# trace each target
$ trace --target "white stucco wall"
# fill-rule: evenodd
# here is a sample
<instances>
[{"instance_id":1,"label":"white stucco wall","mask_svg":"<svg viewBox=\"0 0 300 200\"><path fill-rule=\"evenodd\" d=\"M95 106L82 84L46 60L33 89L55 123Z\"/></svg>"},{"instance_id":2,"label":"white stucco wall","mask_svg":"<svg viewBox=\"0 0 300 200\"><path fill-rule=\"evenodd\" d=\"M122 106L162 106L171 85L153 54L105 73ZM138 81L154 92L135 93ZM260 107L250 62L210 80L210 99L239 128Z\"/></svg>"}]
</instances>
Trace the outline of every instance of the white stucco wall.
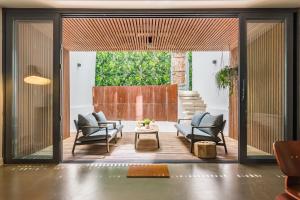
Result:
<instances>
[{"instance_id":1,"label":"white stucco wall","mask_svg":"<svg viewBox=\"0 0 300 200\"><path fill-rule=\"evenodd\" d=\"M3 154L2 150L3 140L3 133L4 135L3 128L3 96L3 92L2 88L3 88L2 70L0 72L0 106L0 165L4 164L3 163ZM2 69L2 9L0 7L0 69Z\"/></svg>"},{"instance_id":2,"label":"white stucco wall","mask_svg":"<svg viewBox=\"0 0 300 200\"><path fill-rule=\"evenodd\" d=\"M93 111L92 96L92 89L95 84L95 74L96 56L96 52L70 52L70 129L72 133L76 131L73 120L76 119L78 114L85 114L89 113ZM76 66L80 62L81 67Z\"/></svg>"},{"instance_id":3,"label":"white stucco wall","mask_svg":"<svg viewBox=\"0 0 300 200\"><path fill-rule=\"evenodd\" d=\"M216 72L220 69L225 65L229 65L229 52L223 52L223 60L222 57L222 52L214 51L207 52L193 52L192 55L193 71L192 86L194 91L198 91L207 106L207 111L214 115L219 114L224 114L224 117L227 121L226 126L224 131L225 135L228 134L228 120L229 98L229 93L228 89L224 90L219 90L216 85L215 76ZM217 60L216 64L213 64L213 60Z\"/></svg>"}]
</instances>

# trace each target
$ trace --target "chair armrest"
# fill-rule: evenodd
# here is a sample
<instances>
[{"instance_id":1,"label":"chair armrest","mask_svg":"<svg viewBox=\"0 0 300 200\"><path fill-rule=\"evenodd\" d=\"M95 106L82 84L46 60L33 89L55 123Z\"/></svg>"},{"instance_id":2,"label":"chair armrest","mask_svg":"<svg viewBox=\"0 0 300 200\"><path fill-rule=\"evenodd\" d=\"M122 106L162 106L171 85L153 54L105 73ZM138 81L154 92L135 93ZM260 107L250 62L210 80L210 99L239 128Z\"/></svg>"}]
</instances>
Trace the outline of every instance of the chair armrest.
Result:
<instances>
[{"instance_id":1,"label":"chair armrest","mask_svg":"<svg viewBox=\"0 0 300 200\"><path fill-rule=\"evenodd\" d=\"M115 124L116 122L111 121L108 121L104 122L98 122L98 124Z\"/></svg>"},{"instance_id":2,"label":"chair armrest","mask_svg":"<svg viewBox=\"0 0 300 200\"><path fill-rule=\"evenodd\" d=\"M101 125L97 126L81 126L79 127L80 129L85 128L107 128L104 126L99 126Z\"/></svg>"},{"instance_id":3,"label":"chair armrest","mask_svg":"<svg viewBox=\"0 0 300 200\"><path fill-rule=\"evenodd\" d=\"M99 127L101 125L105 125L104 127L108 127L106 125L110 124L113 124L113 127L116 128L116 122L106 121L108 122L98 122Z\"/></svg>"},{"instance_id":4,"label":"chair armrest","mask_svg":"<svg viewBox=\"0 0 300 200\"><path fill-rule=\"evenodd\" d=\"M106 136L108 136L108 127L106 126L107 127L97 126L80 126L81 132L82 130L82 128L105 128L106 130ZM95 132L91 133L84 136L89 136L93 134Z\"/></svg>"},{"instance_id":5,"label":"chair armrest","mask_svg":"<svg viewBox=\"0 0 300 200\"><path fill-rule=\"evenodd\" d=\"M192 129L197 128L217 128L219 126L192 126Z\"/></svg>"},{"instance_id":6,"label":"chair armrest","mask_svg":"<svg viewBox=\"0 0 300 200\"><path fill-rule=\"evenodd\" d=\"M178 119L177 123L178 121L178 125L181 121L188 121L193 119L189 119L181 118L182 119Z\"/></svg>"},{"instance_id":7,"label":"chair armrest","mask_svg":"<svg viewBox=\"0 0 300 200\"><path fill-rule=\"evenodd\" d=\"M118 119L114 121L107 121L107 123L116 124L116 122L119 122L119 125L123 124L122 123L121 119Z\"/></svg>"},{"instance_id":8,"label":"chair armrest","mask_svg":"<svg viewBox=\"0 0 300 200\"><path fill-rule=\"evenodd\" d=\"M217 126L192 126L192 136L194 133L194 129L197 128L217 128Z\"/></svg>"}]
</instances>

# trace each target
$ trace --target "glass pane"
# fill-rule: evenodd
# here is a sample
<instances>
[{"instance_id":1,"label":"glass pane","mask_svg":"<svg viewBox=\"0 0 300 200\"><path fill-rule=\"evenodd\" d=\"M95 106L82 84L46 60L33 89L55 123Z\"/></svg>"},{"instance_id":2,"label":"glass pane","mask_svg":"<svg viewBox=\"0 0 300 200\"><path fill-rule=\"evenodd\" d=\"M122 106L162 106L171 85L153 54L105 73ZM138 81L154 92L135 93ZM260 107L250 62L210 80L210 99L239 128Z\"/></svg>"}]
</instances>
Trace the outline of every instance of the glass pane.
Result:
<instances>
[{"instance_id":1,"label":"glass pane","mask_svg":"<svg viewBox=\"0 0 300 200\"><path fill-rule=\"evenodd\" d=\"M263 20L265 21L249 21L247 24L247 155L252 156L273 155L272 145L274 141L285 139L284 130L284 108L285 90L284 86L285 80L285 26L284 21Z\"/></svg>"},{"instance_id":2,"label":"glass pane","mask_svg":"<svg viewBox=\"0 0 300 200\"><path fill-rule=\"evenodd\" d=\"M40 21L15 21L14 26L13 70L13 123L13 139L12 150L14 159L50 159L53 157L52 122L52 106L53 86L52 82L53 74L53 22L44 20Z\"/></svg>"}]
</instances>

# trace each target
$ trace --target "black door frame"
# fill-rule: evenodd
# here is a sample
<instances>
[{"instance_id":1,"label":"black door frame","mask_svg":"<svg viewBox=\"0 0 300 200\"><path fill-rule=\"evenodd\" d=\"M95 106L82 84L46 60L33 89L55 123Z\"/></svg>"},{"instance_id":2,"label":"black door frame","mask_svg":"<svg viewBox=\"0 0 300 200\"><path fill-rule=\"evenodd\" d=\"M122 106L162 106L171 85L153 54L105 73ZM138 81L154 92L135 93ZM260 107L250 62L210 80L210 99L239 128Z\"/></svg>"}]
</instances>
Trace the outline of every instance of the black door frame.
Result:
<instances>
[{"instance_id":1,"label":"black door frame","mask_svg":"<svg viewBox=\"0 0 300 200\"><path fill-rule=\"evenodd\" d=\"M240 136L239 143L240 147L239 156L241 163L262 162L275 162L274 156L247 156L247 33L246 24L247 20L281 20L285 21L285 48L286 52L285 75L285 108L284 117L285 115L284 124L284 131L286 135L286 140L294 140L294 124L293 119L294 111L293 107L294 99L294 84L293 80L294 72L294 60L293 56L294 52L293 39L294 35L293 28L293 13L242 13L240 16L240 66L242 66L240 69L240 90L241 94L239 111L240 115L239 122L240 125L239 130Z\"/></svg>"},{"instance_id":2,"label":"black door frame","mask_svg":"<svg viewBox=\"0 0 300 200\"><path fill-rule=\"evenodd\" d=\"M240 55L239 57L241 62L239 66L240 73L244 73L244 64L242 60L241 40L243 40L243 36L241 20L247 15L254 15L258 16L262 14L274 15L282 14L291 16L297 12L297 9L192 9L170 10L104 10L100 9L96 10L88 9L4 9L3 13L6 24L3 30L7 33L11 33L9 27L12 16L18 16L23 17L35 15L36 17L40 16L55 15L55 26L56 28L54 38L56 42L55 43L54 49L59 49L62 41L62 18L74 17L87 18L95 17L110 18L119 18L130 17L134 18L139 17L164 17L168 18L191 17L217 17L235 17L240 19ZM62 148L62 135L60 127L61 119L60 115L55 117L53 126L55 131L53 138L54 145L57 147L54 153L54 159L50 161L56 163L61 162ZM4 66L10 66L9 59L9 50L11 47L9 43L4 44L3 59L3 71L5 87L5 108L9 105L7 95L11 89L7 79L9 74L6 70ZM54 76L55 80L59 85L55 85L54 91L55 93L55 102L56 113L60 113L60 87L60 75L57 68L55 72L57 76ZM10 125L7 119L11 119L9 113L9 109L5 109L4 121L5 127L5 144L9 141L10 137L9 135L10 131L6 125ZM264 159L248 160L243 159L243 153L241 153L241 137L239 137L239 156L238 160L241 162L247 162L251 161L260 162L274 162L274 159ZM19 160L21 161L5 159L5 164L6 163L36 163L49 162L48 160ZM241 134L242 129L246 127L240 123L245 122L245 116L241 116L240 111L244 108L243 106L244 102L240 102L239 109L239 134ZM60 51L56 51L54 54L56 64L59 65L60 55ZM4 34L4 41L11 41L11 35L7 34ZM5 158L9 149L9 145L5 145ZM296 138L296 128L289 127L289 129L294 129L294 138ZM294 109L294 115L299 119L298 113L295 113L297 109ZM296 95L292 92L292 99L296 100ZM240 86L239 99L242 94L242 89ZM295 64L293 67L293 73L297 69ZM243 85L242 79L240 77L240 85ZM299 139L300 137L300 133L298 133Z\"/></svg>"},{"instance_id":3,"label":"black door frame","mask_svg":"<svg viewBox=\"0 0 300 200\"><path fill-rule=\"evenodd\" d=\"M300 140L300 9L299 9L297 14L298 14L295 18L295 40L297 41L297 45L295 49L295 59L294 59L297 64L296 63L295 77L294 75L295 81L294 79L294 84L296 84L296 87L294 87L295 95L297 97L295 100L295 105L296 109L293 109L297 111L298 112L294 113L294 118L295 130L296 134L294 137L294 139Z\"/></svg>"},{"instance_id":4,"label":"black door frame","mask_svg":"<svg viewBox=\"0 0 300 200\"><path fill-rule=\"evenodd\" d=\"M4 106L5 104L4 113L4 132L5 130L4 139L4 162L8 164L15 163L56 163L60 162L61 158L60 159L61 154L60 150L61 146L60 133L60 50L61 32L60 23L61 19L60 14L54 11L48 10L46 11L42 10L38 10L34 12L23 9L18 9L16 10L5 10L4 15L5 16L4 31L5 32L4 37L5 38L3 46L3 68L2 68L4 76ZM12 95L12 68L13 52L12 54L13 46L13 28L15 20L49 20L53 21L53 110L52 108L53 116L53 159L13 159L12 150L12 133L12 123Z\"/></svg>"}]
</instances>

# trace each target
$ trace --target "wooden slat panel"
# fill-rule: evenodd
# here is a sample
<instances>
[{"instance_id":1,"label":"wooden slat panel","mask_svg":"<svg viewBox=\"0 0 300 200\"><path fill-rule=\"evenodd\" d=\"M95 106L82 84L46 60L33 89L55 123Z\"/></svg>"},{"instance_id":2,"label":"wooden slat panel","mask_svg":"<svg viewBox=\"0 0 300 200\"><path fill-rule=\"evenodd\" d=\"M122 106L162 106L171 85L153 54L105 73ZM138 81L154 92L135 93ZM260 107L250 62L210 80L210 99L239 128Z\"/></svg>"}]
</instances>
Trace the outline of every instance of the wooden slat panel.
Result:
<instances>
[{"instance_id":1,"label":"wooden slat panel","mask_svg":"<svg viewBox=\"0 0 300 200\"><path fill-rule=\"evenodd\" d=\"M52 79L53 75L53 36L50 34L53 33L53 26L52 22L26 22L20 21L16 23L16 57L16 62L14 66L14 109L16 124L14 124L15 128L14 143L14 157L20 158L34 153L48 146L52 145L53 132L52 129L52 93L53 91L52 84L42 86L29 84L24 82L24 78L33 73L33 68L29 67L31 65L35 66L37 71L44 77Z\"/></svg>"},{"instance_id":2,"label":"wooden slat panel","mask_svg":"<svg viewBox=\"0 0 300 200\"><path fill-rule=\"evenodd\" d=\"M93 88L93 103L95 112L103 111L108 119L114 120L118 119L127 120L141 120L145 118L148 118L160 121L177 121L177 85L162 85L158 86L101 86Z\"/></svg>"},{"instance_id":3,"label":"wooden slat panel","mask_svg":"<svg viewBox=\"0 0 300 200\"><path fill-rule=\"evenodd\" d=\"M71 51L149 51L161 50L168 51L215 51L228 50L237 47L238 41L238 18L65 18L63 21L63 44L65 48ZM147 45L147 37L153 37L153 42L151 46Z\"/></svg>"},{"instance_id":4,"label":"wooden slat panel","mask_svg":"<svg viewBox=\"0 0 300 200\"><path fill-rule=\"evenodd\" d=\"M274 141L280 140L284 140L284 71L285 67L284 62L285 58L284 37L284 23L277 22L279 23L251 23L248 27L249 30L247 52L248 61L247 76L247 92L247 136L248 144L269 154L273 154L272 145Z\"/></svg>"}]
</instances>

